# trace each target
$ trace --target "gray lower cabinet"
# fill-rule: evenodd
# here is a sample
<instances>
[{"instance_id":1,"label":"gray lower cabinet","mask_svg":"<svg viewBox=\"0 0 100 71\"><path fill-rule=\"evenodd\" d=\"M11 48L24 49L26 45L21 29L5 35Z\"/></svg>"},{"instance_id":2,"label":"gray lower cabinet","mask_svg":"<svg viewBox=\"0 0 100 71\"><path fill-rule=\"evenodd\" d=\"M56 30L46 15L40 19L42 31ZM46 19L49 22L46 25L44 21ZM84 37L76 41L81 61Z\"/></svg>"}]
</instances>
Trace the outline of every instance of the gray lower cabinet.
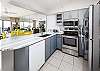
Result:
<instances>
[{"instance_id":1,"label":"gray lower cabinet","mask_svg":"<svg viewBox=\"0 0 100 71\"><path fill-rule=\"evenodd\" d=\"M57 35L57 48L60 49L62 48L62 36L61 35Z\"/></svg>"},{"instance_id":2,"label":"gray lower cabinet","mask_svg":"<svg viewBox=\"0 0 100 71\"><path fill-rule=\"evenodd\" d=\"M14 65L15 63L14 67L14 71L29 71L29 48L27 47L19 49L18 49L14 51Z\"/></svg>"},{"instance_id":3,"label":"gray lower cabinet","mask_svg":"<svg viewBox=\"0 0 100 71\"><path fill-rule=\"evenodd\" d=\"M54 52L55 48L55 39L53 35L51 38L50 44L51 46L51 52L50 50L51 54Z\"/></svg>"},{"instance_id":4,"label":"gray lower cabinet","mask_svg":"<svg viewBox=\"0 0 100 71\"><path fill-rule=\"evenodd\" d=\"M50 56L51 55L50 52L50 38L47 38L45 41L46 45L45 43L45 59L47 60Z\"/></svg>"},{"instance_id":5,"label":"gray lower cabinet","mask_svg":"<svg viewBox=\"0 0 100 71\"><path fill-rule=\"evenodd\" d=\"M45 40L46 45L45 48L45 61L47 61L47 59L51 56L49 55L53 55L51 54L56 50L57 46L57 38L55 34L54 36L50 37Z\"/></svg>"},{"instance_id":6,"label":"gray lower cabinet","mask_svg":"<svg viewBox=\"0 0 100 71\"><path fill-rule=\"evenodd\" d=\"M54 38L54 49L58 48L57 47L57 35L55 35Z\"/></svg>"},{"instance_id":7,"label":"gray lower cabinet","mask_svg":"<svg viewBox=\"0 0 100 71\"><path fill-rule=\"evenodd\" d=\"M38 71L40 68L45 62L45 40L41 41L29 46L30 47L26 47L19 49L14 50L14 71Z\"/></svg>"},{"instance_id":8,"label":"gray lower cabinet","mask_svg":"<svg viewBox=\"0 0 100 71\"><path fill-rule=\"evenodd\" d=\"M1 64L1 70L0 71L14 71L14 53L13 55L14 51L13 50L9 51L11 50L7 51L1 51L1 61L2 59Z\"/></svg>"}]
</instances>

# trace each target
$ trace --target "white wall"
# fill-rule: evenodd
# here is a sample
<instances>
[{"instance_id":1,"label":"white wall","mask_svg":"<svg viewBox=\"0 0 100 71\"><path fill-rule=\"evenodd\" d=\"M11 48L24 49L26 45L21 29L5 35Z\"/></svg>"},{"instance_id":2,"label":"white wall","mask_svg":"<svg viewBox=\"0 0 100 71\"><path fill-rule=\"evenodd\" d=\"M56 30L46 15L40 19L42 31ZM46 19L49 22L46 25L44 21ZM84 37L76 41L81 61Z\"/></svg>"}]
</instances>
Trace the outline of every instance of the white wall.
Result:
<instances>
[{"instance_id":1,"label":"white wall","mask_svg":"<svg viewBox=\"0 0 100 71\"><path fill-rule=\"evenodd\" d=\"M1 50L0 52L0 71L1 71Z\"/></svg>"},{"instance_id":2,"label":"white wall","mask_svg":"<svg viewBox=\"0 0 100 71\"><path fill-rule=\"evenodd\" d=\"M0 2L0 17L1 15L1 0Z\"/></svg>"},{"instance_id":3,"label":"white wall","mask_svg":"<svg viewBox=\"0 0 100 71\"><path fill-rule=\"evenodd\" d=\"M59 30L57 31L62 32L63 28L63 26L59 25L57 25L56 20L56 15L51 15L47 16L47 32L50 32L50 29L52 31L54 29Z\"/></svg>"},{"instance_id":4,"label":"white wall","mask_svg":"<svg viewBox=\"0 0 100 71\"><path fill-rule=\"evenodd\" d=\"M0 53L0 71L1 71L1 51ZM1 0L0 2L0 17L1 15Z\"/></svg>"},{"instance_id":5,"label":"white wall","mask_svg":"<svg viewBox=\"0 0 100 71\"><path fill-rule=\"evenodd\" d=\"M51 31L50 30L52 31L53 29L57 29L56 22L56 15L51 15L47 16L47 31Z\"/></svg>"}]
</instances>

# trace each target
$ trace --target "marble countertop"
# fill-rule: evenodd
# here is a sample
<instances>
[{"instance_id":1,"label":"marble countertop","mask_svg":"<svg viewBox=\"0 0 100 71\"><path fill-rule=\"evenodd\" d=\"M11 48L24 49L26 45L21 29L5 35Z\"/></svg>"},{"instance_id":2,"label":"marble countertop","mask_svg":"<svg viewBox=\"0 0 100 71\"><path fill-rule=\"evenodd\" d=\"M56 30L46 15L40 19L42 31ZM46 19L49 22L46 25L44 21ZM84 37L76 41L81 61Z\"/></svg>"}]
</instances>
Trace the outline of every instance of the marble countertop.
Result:
<instances>
[{"instance_id":1,"label":"marble countertop","mask_svg":"<svg viewBox=\"0 0 100 71\"><path fill-rule=\"evenodd\" d=\"M46 39L54 35L59 34L63 34L61 33L49 33L46 32L42 34L52 34L50 36L44 37L38 37L41 36L41 33L33 34L32 35L20 36L12 37L0 40L0 50L2 51L9 50L13 50L21 48L28 46L29 46L38 42Z\"/></svg>"}]
</instances>

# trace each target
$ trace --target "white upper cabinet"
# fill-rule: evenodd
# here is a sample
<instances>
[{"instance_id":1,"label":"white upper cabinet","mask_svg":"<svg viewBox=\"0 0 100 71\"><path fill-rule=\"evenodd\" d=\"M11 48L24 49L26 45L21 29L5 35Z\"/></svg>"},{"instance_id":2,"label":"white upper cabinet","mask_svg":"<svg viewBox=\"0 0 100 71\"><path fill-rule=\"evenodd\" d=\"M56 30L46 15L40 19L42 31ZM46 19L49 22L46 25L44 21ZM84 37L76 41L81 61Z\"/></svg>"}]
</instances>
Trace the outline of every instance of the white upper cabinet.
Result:
<instances>
[{"instance_id":1,"label":"white upper cabinet","mask_svg":"<svg viewBox=\"0 0 100 71\"><path fill-rule=\"evenodd\" d=\"M79 12L79 18L82 19L83 19L85 14L87 10L85 7L84 9L80 9Z\"/></svg>"},{"instance_id":2,"label":"white upper cabinet","mask_svg":"<svg viewBox=\"0 0 100 71\"><path fill-rule=\"evenodd\" d=\"M78 10L71 10L73 11L68 11L64 12L63 16L65 20L66 19L69 19L78 18Z\"/></svg>"},{"instance_id":3,"label":"white upper cabinet","mask_svg":"<svg viewBox=\"0 0 100 71\"><path fill-rule=\"evenodd\" d=\"M71 14L71 18L78 18L78 12L80 11L76 10L72 10L70 14Z\"/></svg>"},{"instance_id":4,"label":"white upper cabinet","mask_svg":"<svg viewBox=\"0 0 100 71\"><path fill-rule=\"evenodd\" d=\"M63 18L64 19L70 19L70 11L66 11L65 13L64 11Z\"/></svg>"}]
</instances>

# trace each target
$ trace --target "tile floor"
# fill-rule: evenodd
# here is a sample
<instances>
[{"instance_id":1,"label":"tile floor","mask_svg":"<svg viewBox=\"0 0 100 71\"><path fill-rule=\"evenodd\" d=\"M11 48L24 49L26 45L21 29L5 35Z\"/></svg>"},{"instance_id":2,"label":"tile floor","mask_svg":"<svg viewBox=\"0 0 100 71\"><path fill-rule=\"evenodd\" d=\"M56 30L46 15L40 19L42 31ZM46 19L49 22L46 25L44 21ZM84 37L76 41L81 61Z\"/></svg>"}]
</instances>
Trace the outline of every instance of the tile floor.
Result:
<instances>
[{"instance_id":1,"label":"tile floor","mask_svg":"<svg viewBox=\"0 0 100 71\"><path fill-rule=\"evenodd\" d=\"M81 58L76 57L60 52L62 51L56 50L53 54L47 61L40 70L41 71L88 71L87 68L87 62Z\"/></svg>"}]
</instances>

